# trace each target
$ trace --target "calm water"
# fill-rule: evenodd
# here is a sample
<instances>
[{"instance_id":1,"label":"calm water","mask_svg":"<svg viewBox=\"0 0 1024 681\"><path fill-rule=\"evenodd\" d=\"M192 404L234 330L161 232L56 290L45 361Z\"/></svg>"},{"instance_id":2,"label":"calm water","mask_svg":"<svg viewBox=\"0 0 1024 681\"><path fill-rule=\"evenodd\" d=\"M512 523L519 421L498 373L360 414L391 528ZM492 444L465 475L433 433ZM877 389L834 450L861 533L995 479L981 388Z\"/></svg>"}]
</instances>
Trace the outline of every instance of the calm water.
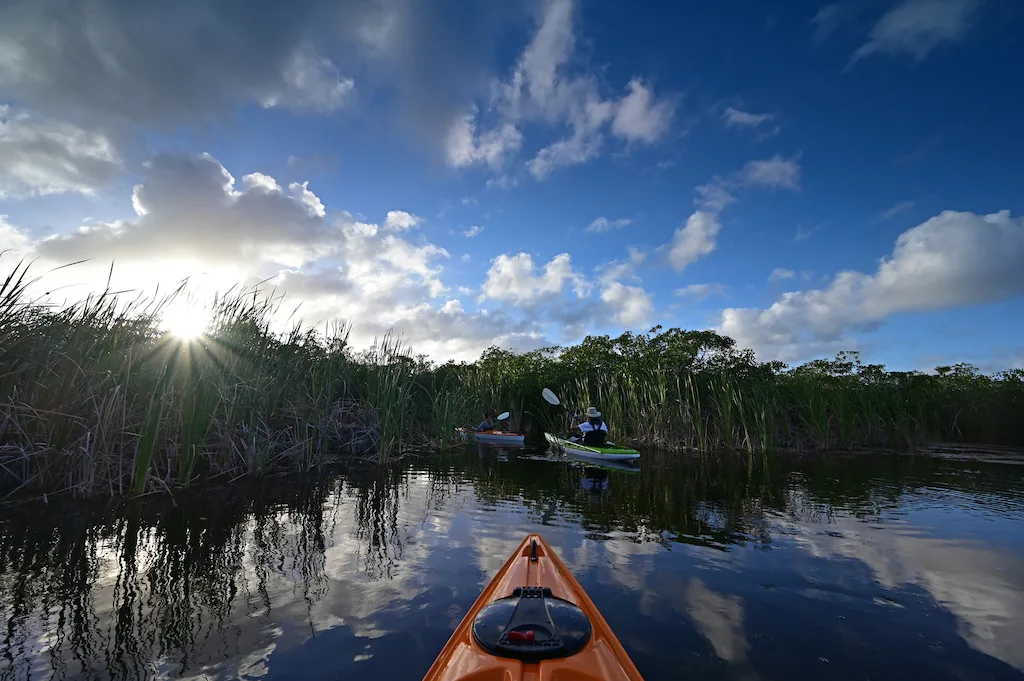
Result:
<instances>
[{"instance_id":1,"label":"calm water","mask_svg":"<svg viewBox=\"0 0 1024 681\"><path fill-rule=\"evenodd\" d=\"M420 679L481 589L528 531L539 531L551 542L591 595L648 681L663 679L1024 679L1024 467L898 456L757 460L735 457L709 464L648 456L637 472L606 472L525 452L483 450L410 462L400 469L339 476L313 483L280 478L255 486L117 507L59 503L22 505L0 509L0 679L113 678Z\"/></svg>"}]
</instances>

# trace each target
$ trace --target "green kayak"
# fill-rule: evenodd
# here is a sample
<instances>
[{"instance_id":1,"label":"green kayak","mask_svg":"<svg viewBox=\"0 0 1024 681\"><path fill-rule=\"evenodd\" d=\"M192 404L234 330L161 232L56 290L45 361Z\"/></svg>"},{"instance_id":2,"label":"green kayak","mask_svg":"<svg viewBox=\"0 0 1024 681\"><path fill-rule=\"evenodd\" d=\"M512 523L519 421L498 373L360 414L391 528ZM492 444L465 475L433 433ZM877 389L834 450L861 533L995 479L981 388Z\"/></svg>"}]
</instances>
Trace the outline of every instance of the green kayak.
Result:
<instances>
[{"instance_id":1,"label":"green kayak","mask_svg":"<svg viewBox=\"0 0 1024 681\"><path fill-rule=\"evenodd\" d=\"M545 437L549 443L569 453L594 460L617 461L631 461L640 458L640 451L608 442L604 447L593 447L573 442L550 433L545 433Z\"/></svg>"}]
</instances>

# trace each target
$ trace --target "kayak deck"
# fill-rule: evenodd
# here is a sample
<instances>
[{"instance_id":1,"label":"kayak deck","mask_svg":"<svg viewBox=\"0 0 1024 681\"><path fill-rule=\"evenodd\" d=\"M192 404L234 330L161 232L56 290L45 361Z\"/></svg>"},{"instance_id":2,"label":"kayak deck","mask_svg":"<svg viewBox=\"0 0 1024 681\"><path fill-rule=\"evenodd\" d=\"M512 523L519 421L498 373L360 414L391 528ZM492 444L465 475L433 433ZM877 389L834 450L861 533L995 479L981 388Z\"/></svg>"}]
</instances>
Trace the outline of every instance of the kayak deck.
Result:
<instances>
[{"instance_id":1,"label":"kayak deck","mask_svg":"<svg viewBox=\"0 0 1024 681\"><path fill-rule=\"evenodd\" d=\"M594 604L578 582L540 535L532 534L527 537L483 591L453 634L425 676L424 681L603 681L642 681L642 677ZM517 595L519 587L546 587L555 599L561 599L577 606L586 614L593 629L580 650L565 657L527 661L491 654L482 647L474 634L474 620L484 607L496 601Z\"/></svg>"},{"instance_id":2,"label":"kayak deck","mask_svg":"<svg viewBox=\"0 0 1024 681\"><path fill-rule=\"evenodd\" d=\"M457 431L463 441L467 441L471 439L481 442L495 443L512 445L515 444L521 445L525 443L525 435L521 433L517 433L495 430L476 431L465 428L458 428Z\"/></svg>"},{"instance_id":3,"label":"kayak deck","mask_svg":"<svg viewBox=\"0 0 1024 681\"><path fill-rule=\"evenodd\" d=\"M640 457L640 452L634 449L609 443L605 446L599 447L594 447L572 442L568 439L562 438L551 433L544 433L548 442L571 453L586 457L614 461L623 461L634 460Z\"/></svg>"}]
</instances>

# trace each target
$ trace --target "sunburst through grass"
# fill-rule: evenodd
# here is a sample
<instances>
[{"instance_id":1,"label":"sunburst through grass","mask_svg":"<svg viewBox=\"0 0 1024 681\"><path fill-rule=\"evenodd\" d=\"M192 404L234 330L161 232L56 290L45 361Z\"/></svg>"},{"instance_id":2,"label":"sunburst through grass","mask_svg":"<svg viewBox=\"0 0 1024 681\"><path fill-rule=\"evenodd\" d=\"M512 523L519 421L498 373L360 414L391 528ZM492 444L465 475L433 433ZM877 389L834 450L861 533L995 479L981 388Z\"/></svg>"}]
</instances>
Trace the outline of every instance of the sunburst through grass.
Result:
<instances>
[{"instance_id":1,"label":"sunburst through grass","mask_svg":"<svg viewBox=\"0 0 1024 681\"><path fill-rule=\"evenodd\" d=\"M979 443L1020 447L1024 442L1020 405L1024 403L1024 371L1013 370L989 376L966 364L937 368L935 374L887 371L847 353L792 369L760 361L715 332L656 328L645 334L588 337L576 346L521 352L490 348L475 363L431 363L389 332L367 350L349 346L347 324L273 330L282 315L281 299L268 290L235 288L220 296L178 288L163 297L119 299L104 292L60 309L36 301L27 288L35 282L21 262L11 273L0 272L0 498L29 489L90 495L142 494L205 479L232 480L287 469L311 471L349 456L386 462L432 442L446 444L456 424L469 422L485 408L509 409L529 433L565 429L564 412L553 412L540 394L550 386L566 405L581 409L593 404L606 414L616 441L681 450L739 449L749 454L786 450L890 448L908 450L933 442Z\"/></svg>"},{"instance_id":2,"label":"sunburst through grass","mask_svg":"<svg viewBox=\"0 0 1024 681\"><path fill-rule=\"evenodd\" d=\"M188 341L196 339L208 332L212 316L209 308L193 300L182 298L174 298L160 312L161 321L160 326L162 330L183 341Z\"/></svg>"}]
</instances>

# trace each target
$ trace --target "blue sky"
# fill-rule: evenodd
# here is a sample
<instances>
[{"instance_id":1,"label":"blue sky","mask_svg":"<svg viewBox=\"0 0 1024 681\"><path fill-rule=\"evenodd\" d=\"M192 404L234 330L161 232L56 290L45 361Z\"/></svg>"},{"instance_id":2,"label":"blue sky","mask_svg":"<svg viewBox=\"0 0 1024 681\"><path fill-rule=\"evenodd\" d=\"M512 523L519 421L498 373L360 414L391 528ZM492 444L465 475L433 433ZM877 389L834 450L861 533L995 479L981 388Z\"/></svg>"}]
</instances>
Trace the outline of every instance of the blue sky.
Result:
<instances>
[{"instance_id":1,"label":"blue sky","mask_svg":"<svg viewBox=\"0 0 1024 681\"><path fill-rule=\"evenodd\" d=\"M109 0L59 12L56 0L36 0L0 8L0 245L5 270L20 256L36 257L38 270L85 258L89 263L47 275L40 286L70 300L104 285L113 259L118 287L145 291L189 277L200 298L227 286L269 280L309 324L348 318L358 345L393 328L431 357L470 359L491 344L523 349L573 342L585 335L664 326L719 329L766 359L795 363L848 348L896 368L921 369L964 359L990 370L1024 366L1024 237L1022 181L1024 94L1019 87L1024 7L1008 0L866 0L649 6L642 14L631 3L531 0L510 3L384 0L208 4L194 0L153 8Z\"/></svg>"}]
</instances>

